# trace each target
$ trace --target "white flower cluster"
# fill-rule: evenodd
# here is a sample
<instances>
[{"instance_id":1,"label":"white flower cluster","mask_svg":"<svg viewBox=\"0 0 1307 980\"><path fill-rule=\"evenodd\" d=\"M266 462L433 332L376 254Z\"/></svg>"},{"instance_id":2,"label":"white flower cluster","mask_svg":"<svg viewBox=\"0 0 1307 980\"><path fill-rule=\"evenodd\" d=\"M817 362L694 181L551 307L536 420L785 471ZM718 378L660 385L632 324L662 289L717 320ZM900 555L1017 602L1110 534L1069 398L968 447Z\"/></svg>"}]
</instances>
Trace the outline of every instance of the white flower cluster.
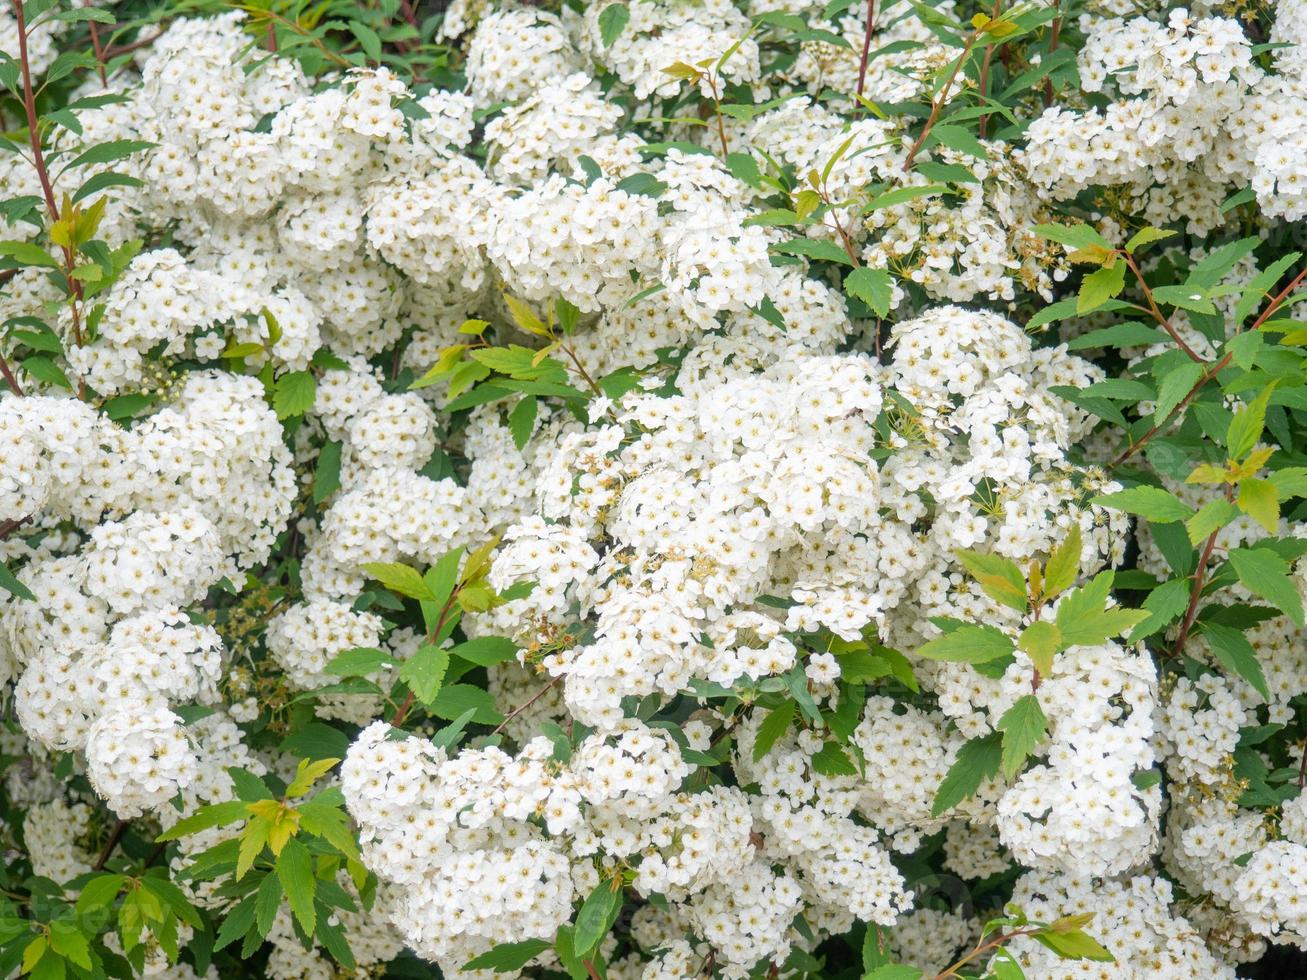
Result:
<instances>
[{"instance_id":1,"label":"white flower cluster","mask_svg":"<svg viewBox=\"0 0 1307 980\"><path fill-rule=\"evenodd\" d=\"M1026 648L987 668L910 656L957 619L1016 637L1032 620L987 593L957 554L971 548L1030 569L1078 531L1077 582L1121 565L1132 547L1130 518L1093 500L1121 488L1091 442L1100 418L1056 394L1104 380L1103 369L1015 322L1070 274L1068 259L1034 230L1093 187L1139 222L1225 228L1222 202L1249 182L1264 219L1307 216L1307 3L1280 3L1267 51L1220 9L1089 3L1078 64L1085 101L1029 105L1029 130L1003 132L995 110L973 153L911 139L923 120L853 106L940 99L939 110L975 113L973 72L941 87L958 52L905 5L653 0L546 10L457 0L439 30L460 52L461 92L417 86L378 66L307 78L295 60L251 45L244 14L175 19L107 88L122 99L79 113L82 133L50 136L59 152L100 140L147 140L151 148L114 166L141 186L117 185L98 232L125 268L83 320L45 272L16 271L0 298L5 323L50 319L69 386L27 357L0 395L0 555L20 586L0 592L0 679L9 684L23 767L10 779L33 871L67 881L94 862L95 803L162 828L235 795L229 767L286 775L287 761L268 741L301 716L351 742L339 779L369 869L381 879L375 910L338 913L363 976L408 947L452 978L497 944L554 938L595 888L622 887L637 911L601 948L613 980L773 974L859 924L891 931L888 949L924 968L945 969L977 934L973 912L935 909L914 875L919 853L965 881L1016 880L1013 899L1044 920L1087 912L1116 964L1067 964L1028 938L1013 943L1032 976L1226 977L1273 942L1307 946L1307 796L1253 806L1238 770L1266 762L1247 741L1259 726L1291 725L1307 680L1303 629L1281 616L1247 628L1270 695L1229 672L1209 636L1190 637L1181 677L1126 639L1072 645L1040 674ZM434 728L466 713L443 704L401 733L404 664L453 638L374 586L376 563L428 567L492 539L486 583L514 597L458 607L462 638L511 637L519 654L486 670L450 659L481 735ZM1016 776L989 768L964 801L936 812L936 794L980 738L994 746L1018 700L1035 701L1048 724ZM495 346L545 346L515 301L575 315L526 377L474 389ZM281 908L272 920L269 976L329 978L336 967ZM0 168L4 197L37 196L38 174L19 157ZM891 274L882 318L850 286L853 272ZM802 195L820 186L822 208L796 237L778 227ZM331 661L359 648L385 656L351 688ZM1243 517L1213 539L1221 553L1267 536ZM1138 534L1138 569L1171 575L1158 540ZM81 795L44 771L52 753L71 753ZM409 385L451 351L463 359L453 380ZM1223 312L1259 270L1250 257L1224 283ZM1180 313L1172 325L1206 357L1220 346ZM179 843L177 864L223 839L213 828ZM52 28L30 37L37 72L54 60ZM768 30L807 24L787 59ZM219 888L186 885L197 904L225 908ZM302 412L282 411L293 381L311 390ZM882 51L860 66L869 13ZM1164 482L1196 508L1207 488ZM1126 348L1136 369L1167 348Z\"/></svg>"}]
</instances>

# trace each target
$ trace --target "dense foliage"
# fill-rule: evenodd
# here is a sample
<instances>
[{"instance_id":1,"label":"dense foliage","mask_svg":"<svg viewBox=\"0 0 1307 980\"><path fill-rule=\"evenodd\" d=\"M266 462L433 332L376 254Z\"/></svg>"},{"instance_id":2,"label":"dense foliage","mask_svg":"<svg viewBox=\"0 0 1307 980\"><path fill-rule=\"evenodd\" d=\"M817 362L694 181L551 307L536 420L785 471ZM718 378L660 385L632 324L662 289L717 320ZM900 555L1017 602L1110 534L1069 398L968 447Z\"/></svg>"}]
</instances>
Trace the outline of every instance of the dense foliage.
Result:
<instances>
[{"instance_id":1,"label":"dense foliage","mask_svg":"<svg viewBox=\"0 0 1307 980\"><path fill-rule=\"evenodd\" d=\"M0 735L0 975L37 977L569 977L585 980L724 978L1211 978L1248 976L1307 942L1307 321L1295 320L1307 264L1298 248L1307 211L1307 2L1096 0L587 0L413 2L13 0L0 20L0 669L6 724Z\"/></svg>"}]
</instances>

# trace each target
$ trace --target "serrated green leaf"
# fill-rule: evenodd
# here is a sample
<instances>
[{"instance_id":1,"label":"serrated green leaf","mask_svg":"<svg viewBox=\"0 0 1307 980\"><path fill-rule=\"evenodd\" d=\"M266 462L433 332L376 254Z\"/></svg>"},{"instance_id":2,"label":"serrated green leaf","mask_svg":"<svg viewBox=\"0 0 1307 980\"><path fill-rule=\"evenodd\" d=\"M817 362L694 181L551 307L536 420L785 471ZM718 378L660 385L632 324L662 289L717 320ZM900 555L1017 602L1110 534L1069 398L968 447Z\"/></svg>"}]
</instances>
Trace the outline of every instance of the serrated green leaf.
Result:
<instances>
[{"instance_id":1,"label":"serrated green leaf","mask_svg":"<svg viewBox=\"0 0 1307 980\"><path fill-rule=\"evenodd\" d=\"M1237 502L1240 509L1254 519L1270 534L1276 533L1279 524L1280 504L1278 492L1274 484L1266 480L1249 477L1240 481Z\"/></svg>"},{"instance_id":2,"label":"serrated green leaf","mask_svg":"<svg viewBox=\"0 0 1307 980\"><path fill-rule=\"evenodd\" d=\"M1142 485L1109 494L1096 497L1090 503L1119 510L1140 516L1153 523L1168 523L1187 520L1194 515L1194 510L1163 488Z\"/></svg>"},{"instance_id":3,"label":"serrated green leaf","mask_svg":"<svg viewBox=\"0 0 1307 980\"><path fill-rule=\"evenodd\" d=\"M410 689L422 704L427 705L432 703L440 691L450 662L450 656L446 650L434 646L426 645L419 648L399 669L399 677Z\"/></svg>"},{"instance_id":4,"label":"serrated green leaf","mask_svg":"<svg viewBox=\"0 0 1307 980\"><path fill-rule=\"evenodd\" d=\"M1239 549L1229 551L1228 559L1240 582L1253 593L1270 602L1287 615L1299 626L1305 625L1302 600L1294 582L1290 577L1288 563L1267 548Z\"/></svg>"},{"instance_id":5,"label":"serrated green leaf","mask_svg":"<svg viewBox=\"0 0 1307 980\"><path fill-rule=\"evenodd\" d=\"M1044 570L1042 594L1046 598L1054 598L1073 585L1079 575L1083 545L1082 534L1079 524L1073 524L1066 537L1052 552Z\"/></svg>"},{"instance_id":6,"label":"serrated green leaf","mask_svg":"<svg viewBox=\"0 0 1307 980\"><path fill-rule=\"evenodd\" d=\"M1040 673L1046 675L1050 672L1055 655L1062 648L1063 638L1060 630L1055 623L1044 621L1037 621L1026 627L1018 639L1017 647L1028 655L1032 663Z\"/></svg>"},{"instance_id":7,"label":"serrated green leaf","mask_svg":"<svg viewBox=\"0 0 1307 980\"><path fill-rule=\"evenodd\" d=\"M964 625L930 641L916 651L917 656L934 660L969 663L983 663L1012 653L1014 648L1012 640L1004 633L995 627L984 625Z\"/></svg>"},{"instance_id":8,"label":"serrated green leaf","mask_svg":"<svg viewBox=\"0 0 1307 980\"><path fill-rule=\"evenodd\" d=\"M1232 627L1212 622L1199 622L1199 628L1216 660L1228 671L1244 679L1269 702L1270 694L1264 672L1258 660L1255 648L1241 631Z\"/></svg>"},{"instance_id":9,"label":"serrated green leaf","mask_svg":"<svg viewBox=\"0 0 1307 980\"><path fill-rule=\"evenodd\" d=\"M1125 264L1119 261L1112 265L1100 268L1086 275L1083 279L1077 299L1076 311L1080 316L1094 311L1121 293L1125 284Z\"/></svg>"},{"instance_id":10,"label":"serrated green leaf","mask_svg":"<svg viewBox=\"0 0 1307 980\"><path fill-rule=\"evenodd\" d=\"M846 291L864 303L880 317L884 317L888 315L892 298L892 278L887 270L862 267L849 271L844 283Z\"/></svg>"},{"instance_id":11,"label":"serrated green leaf","mask_svg":"<svg viewBox=\"0 0 1307 980\"><path fill-rule=\"evenodd\" d=\"M1024 613L1027 608L1027 589L1025 577L1020 568L1012 561L1001 556L963 549L959 549L955 555L988 596L1001 604Z\"/></svg>"},{"instance_id":12,"label":"serrated green leaf","mask_svg":"<svg viewBox=\"0 0 1307 980\"><path fill-rule=\"evenodd\" d=\"M1045 739L1047 732L1047 720L1035 694L1027 694L1018 699L1001 717L996 726L1003 734L1001 750L1001 770L1009 780L1018 773L1035 747Z\"/></svg>"},{"instance_id":13,"label":"serrated green leaf","mask_svg":"<svg viewBox=\"0 0 1307 980\"><path fill-rule=\"evenodd\" d=\"M619 882L601 880L586 898L576 916L573 942L575 955L583 959L588 958L598 947L616 919L623 903L623 892Z\"/></svg>"},{"instance_id":14,"label":"serrated green leaf","mask_svg":"<svg viewBox=\"0 0 1307 980\"><path fill-rule=\"evenodd\" d=\"M932 806L931 814L935 817L939 816L975 794L982 782L996 775L999 770L1002 752L1001 747L1001 733L995 732L987 736L969 741L960 748L957 758L948 771L936 793Z\"/></svg>"},{"instance_id":15,"label":"serrated green leaf","mask_svg":"<svg viewBox=\"0 0 1307 980\"><path fill-rule=\"evenodd\" d=\"M412 598L423 600L438 601L421 575L413 568L401 563L389 563L369 562L361 566L364 571L390 591Z\"/></svg>"},{"instance_id":16,"label":"serrated green leaf","mask_svg":"<svg viewBox=\"0 0 1307 980\"><path fill-rule=\"evenodd\" d=\"M291 837L276 858L275 870L296 920L307 935L313 935L316 923L316 910L314 902L317 882L310 853L304 844Z\"/></svg>"},{"instance_id":17,"label":"serrated green leaf","mask_svg":"<svg viewBox=\"0 0 1307 980\"><path fill-rule=\"evenodd\" d=\"M463 969L468 971L477 970L492 970L496 972L514 972L522 969L531 961L550 948L552 944L544 940L530 939L517 942L500 944L483 954L464 964Z\"/></svg>"}]
</instances>

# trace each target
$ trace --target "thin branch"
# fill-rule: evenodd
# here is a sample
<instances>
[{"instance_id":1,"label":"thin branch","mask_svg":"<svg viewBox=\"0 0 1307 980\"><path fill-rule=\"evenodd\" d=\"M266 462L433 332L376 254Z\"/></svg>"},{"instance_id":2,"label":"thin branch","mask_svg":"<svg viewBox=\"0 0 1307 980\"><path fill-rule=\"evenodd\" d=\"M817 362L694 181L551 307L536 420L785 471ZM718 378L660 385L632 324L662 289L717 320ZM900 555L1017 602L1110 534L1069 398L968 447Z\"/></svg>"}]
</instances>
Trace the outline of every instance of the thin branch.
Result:
<instances>
[{"instance_id":1,"label":"thin branch","mask_svg":"<svg viewBox=\"0 0 1307 980\"><path fill-rule=\"evenodd\" d=\"M856 89L857 103L854 109L855 114L860 110L864 94L866 76L868 68L870 46L876 23L876 0L867 0L866 24L861 52L857 85Z\"/></svg>"},{"instance_id":2,"label":"thin branch","mask_svg":"<svg viewBox=\"0 0 1307 980\"><path fill-rule=\"evenodd\" d=\"M95 860L93 870L97 872L103 870L112 853L121 840L130 823L125 820L119 820L115 825L108 839Z\"/></svg>"},{"instance_id":3,"label":"thin branch","mask_svg":"<svg viewBox=\"0 0 1307 980\"><path fill-rule=\"evenodd\" d=\"M22 396L24 393L3 354L0 354L0 374L10 389L15 395Z\"/></svg>"},{"instance_id":4,"label":"thin branch","mask_svg":"<svg viewBox=\"0 0 1307 980\"><path fill-rule=\"evenodd\" d=\"M491 735L498 735L510 721L524 711L541 698L544 694L558 683L563 675L559 675L554 677L527 700L513 709L493 731Z\"/></svg>"},{"instance_id":5,"label":"thin branch","mask_svg":"<svg viewBox=\"0 0 1307 980\"><path fill-rule=\"evenodd\" d=\"M90 36L97 64L97 72L103 87L107 88L108 84L106 71L104 50L99 35L98 24L92 19L89 23Z\"/></svg>"},{"instance_id":6,"label":"thin branch","mask_svg":"<svg viewBox=\"0 0 1307 980\"><path fill-rule=\"evenodd\" d=\"M1182 338L1166 316L1162 313L1144 276L1134 257L1128 252L1121 253L1138 282L1149 306L1149 310L1154 318L1163 328L1182 351L1193 361L1202 363L1204 359L1193 350Z\"/></svg>"},{"instance_id":7,"label":"thin branch","mask_svg":"<svg viewBox=\"0 0 1307 980\"><path fill-rule=\"evenodd\" d=\"M903 172L910 172L917 155L937 120L940 112L947 101L954 83L964 64L968 59L981 32L977 30L973 30L938 96L933 100L931 110L921 133L911 148L902 168Z\"/></svg>"},{"instance_id":8,"label":"thin branch","mask_svg":"<svg viewBox=\"0 0 1307 980\"><path fill-rule=\"evenodd\" d=\"M1114 469L1129 459L1145 446L1148 442L1168 425L1170 420L1183 411L1204 386L1230 364L1233 358L1233 352L1228 352L1205 372L1166 419L1161 420L1146 432L1140 439L1125 450L1109 464L1109 469ZM1249 331L1257 331L1276 312L1290 294L1307 276L1307 268L1303 268L1272 300L1250 327Z\"/></svg>"}]
</instances>

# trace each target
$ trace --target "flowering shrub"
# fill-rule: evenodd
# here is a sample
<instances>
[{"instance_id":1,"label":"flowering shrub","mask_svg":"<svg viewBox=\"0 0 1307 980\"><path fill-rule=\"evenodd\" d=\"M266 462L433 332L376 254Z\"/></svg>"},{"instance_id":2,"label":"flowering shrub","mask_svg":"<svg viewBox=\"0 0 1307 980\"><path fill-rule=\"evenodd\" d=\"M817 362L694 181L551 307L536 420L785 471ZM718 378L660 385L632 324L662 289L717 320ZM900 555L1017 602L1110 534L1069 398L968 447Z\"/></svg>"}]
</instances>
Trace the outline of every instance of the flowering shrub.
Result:
<instances>
[{"instance_id":1,"label":"flowering shrub","mask_svg":"<svg viewBox=\"0 0 1307 980\"><path fill-rule=\"evenodd\" d=\"M499 0L104 4L14 0L0 23L0 671L7 725L0 737L0 975L69 977L560 977L594 980L1299 976L1307 946L1307 378L1303 230L1307 209L1307 3L951 0L572 0L520 5Z\"/></svg>"}]
</instances>

